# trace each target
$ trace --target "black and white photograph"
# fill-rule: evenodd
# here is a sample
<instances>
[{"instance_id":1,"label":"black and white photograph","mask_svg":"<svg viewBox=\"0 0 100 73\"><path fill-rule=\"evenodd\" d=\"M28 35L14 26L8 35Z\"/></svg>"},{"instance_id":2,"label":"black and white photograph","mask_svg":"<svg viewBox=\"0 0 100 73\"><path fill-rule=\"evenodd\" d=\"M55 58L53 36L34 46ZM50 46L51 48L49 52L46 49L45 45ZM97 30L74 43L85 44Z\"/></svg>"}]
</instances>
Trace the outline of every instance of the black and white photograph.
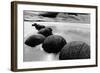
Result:
<instances>
[{"instance_id":1,"label":"black and white photograph","mask_svg":"<svg viewBox=\"0 0 100 73\"><path fill-rule=\"evenodd\" d=\"M11 17L12 22L11 25L11 43L11 67L12 71L21 71L40 70L58 69L71 68L92 67L98 66L97 65L97 6L82 5L62 4L43 3L33 2L20 2L14 1L16 2L12 2L12 6L11 11L12 12Z\"/></svg>"},{"instance_id":2,"label":"black and white photograph","mask_svg":"<svg viewBox=\"0 0 100 73\"><path fill-rule=\"evenodd\" d=\"M24 38L23 59L24 62L31 61L46 61L63 60L80 59L90 59L90 50L91 52L90 43L90 14L88 13L82 13L64 12L47 12L39 11L29 10L25 10L23 11L24 21Z\"/></svg>"}]
</instances>

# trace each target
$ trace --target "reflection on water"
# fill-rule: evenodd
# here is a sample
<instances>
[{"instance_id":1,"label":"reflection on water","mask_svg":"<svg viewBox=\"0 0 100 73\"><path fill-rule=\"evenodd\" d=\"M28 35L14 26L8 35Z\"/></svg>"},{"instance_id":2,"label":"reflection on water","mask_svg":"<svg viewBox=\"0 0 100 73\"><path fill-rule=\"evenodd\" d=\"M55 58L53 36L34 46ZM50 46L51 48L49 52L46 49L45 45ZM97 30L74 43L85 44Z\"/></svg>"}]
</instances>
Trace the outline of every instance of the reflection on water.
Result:
<instances>
[{"instance_id":1,"label":"reflection on water","mask_svg":"<svg viewBox=\"0 0 100 73\"><path fill-rule=\"evenodd\" d=\"M46 25L44 26L51 27L53 29L53 33L59 35L63 36L66 40L67 42L74 41L83 41L87 43L89 46L90 44L90 25L88 24L71 23L64 23L50 22L36 22L42 25ZM23 53L23 60L24 62L37 61L45 61L58 60L58 58L59 54L49 54L44 51L41 46L42 45L39 45L35 47L30 47L24 44ZM32 22L24 22L24 42L27 38L28 37L33 34L36 34L37 32L37 30L33 27L32 26Z\"/></svg>"}]
</instances>

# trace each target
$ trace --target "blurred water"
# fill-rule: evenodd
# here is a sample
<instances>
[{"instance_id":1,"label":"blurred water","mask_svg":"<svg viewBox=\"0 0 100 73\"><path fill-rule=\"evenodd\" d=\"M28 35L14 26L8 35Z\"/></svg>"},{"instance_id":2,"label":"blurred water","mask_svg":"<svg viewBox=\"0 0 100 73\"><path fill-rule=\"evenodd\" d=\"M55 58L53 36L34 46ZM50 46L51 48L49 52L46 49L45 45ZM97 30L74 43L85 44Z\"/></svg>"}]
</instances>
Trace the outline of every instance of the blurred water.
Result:
<instances>
[{"instance_id":1,"label":"blurred water","mask_svg":"<svg viewBox=\"0 0 100 73\"><path fill-rule=\"evenodd\" d=\"M83 41L87 43L89 46L90 44L90 25L88 24L74 23L68 23L54 22L24 22L24 42L30 35L34 34L37 34L37 30L33 27L32 26L33 23L36 23L47 26L47 27L51 27L53 30L53 34L60 35L65 38L67 42L74 41ZM58 58L59 54L55 55L56 54L49 54L44 51L43 50L41 46L42 45L39 45L35 47L32 47L34 48L28 46L24 44L23 53L24 53L23 56L23 61L27 62L28 60L28 62L31 61L47 61L58 60Z\"/></svg>"},{"instance_id":2,"label":"blurred water","mask_svg":"<svg viewBox=\"0 0 100 73\"><path fill-rule=\"evenodd\" d=\"M66 12L56 12L57 14L57 16L52 18L47 16L48 17L40 15L43 14L45 15L50 14L51 17L52 16L54 15L50 13L52 13L53 12L41 11L37 11L29 10L25 10L23 11L24 15L24 21L34 22L32 21L36 22L34 21L47 22L64 22L77 23L88 23L89 25L90 21L90 14L88 13L80 13ZM72 13L70 15L67 13ZM72 14L77 14L75 15Z\"/></svg>"}]
</instances>

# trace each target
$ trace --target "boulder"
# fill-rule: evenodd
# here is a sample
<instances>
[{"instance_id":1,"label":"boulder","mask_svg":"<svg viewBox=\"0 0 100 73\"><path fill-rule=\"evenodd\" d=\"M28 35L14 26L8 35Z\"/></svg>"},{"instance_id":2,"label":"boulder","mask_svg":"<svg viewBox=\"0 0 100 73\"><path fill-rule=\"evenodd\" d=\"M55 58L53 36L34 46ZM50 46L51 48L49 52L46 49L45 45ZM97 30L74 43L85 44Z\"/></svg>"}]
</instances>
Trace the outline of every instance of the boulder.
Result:
<instances>
[{"instance_id":1,"label":"boulder","mask_svg":"<svg viewBox=\"0 0 100 73\"><path fill-rule=\"evenodd\" d=\"M45 40L45 36L44 36L40 34L34 34L36 35L32 35L30 36L26 39L25 44L31 47L34 47L40 44Z\"/></svg>"},{"instance_id":2,"label":"boulder","mask_svg":"<svg viewBox=\"0 0 100 73\"><path fill-rule=\"evenodd\" d=\"M61 36L57 35L50 35L52 36L48 36L44 41L42 45L43 48L45 52L50 53L55 53L55 54L61 51L62 47L66 44L66 40Z\"/></svg>"},{"instance_id":3,"label":"boulder","mask_svg":"<svg viewBox=\"0 0 100 73\"><path fill-rule=\"evenodd\" d=\"M48 27L44 28L38 31L38 33L44 35L46 37L47 37L53 34L52 31L52 29L50 28L46 28Z\"/></svg>"},{"instance_id":4,"label":"boulder","mask_svg":"<svg viewBox=\"0 0 100 73\"><path fill-rule=\"evenodd\" d=\"M80 41L73 41L71 42L66 44L62 49L59 55L59 59L61 60L74 59L85 59L90 58L90 46L84 42Z\"/></svg>"}]
</instances>

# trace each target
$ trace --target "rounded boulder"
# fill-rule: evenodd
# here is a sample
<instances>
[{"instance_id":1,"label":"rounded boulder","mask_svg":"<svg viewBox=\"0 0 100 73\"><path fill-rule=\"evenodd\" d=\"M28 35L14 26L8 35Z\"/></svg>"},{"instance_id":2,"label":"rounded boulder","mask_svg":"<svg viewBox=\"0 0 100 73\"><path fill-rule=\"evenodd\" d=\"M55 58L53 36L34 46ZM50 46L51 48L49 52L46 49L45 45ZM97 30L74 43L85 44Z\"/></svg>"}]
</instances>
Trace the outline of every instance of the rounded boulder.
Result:
<instances>
[{"instance_id":1,"label":"rounded boulder","mask_svg":"<svg viewBox=\"0 0 100 73\"><path fill-rule=\"evenodd\" d=\"M34 47L40 44L45 40L45 36L44 36L40 34L34 34L36 35L32 35L30 36L26 39L25 44L31 47Z\"/></svg>"},{"instance_id":2,"label":"rounded boulder","mask_svg":"<svg viewBox=\"0 0 100 73\"><path fill-rule=\"evenodd\" d=\"M61 60L74 59L85 59L90 58L90 46L84 42L80 41L74 41L72 42L71 42L65 45L62 49L59 55L59 59Z\"/></svg>"},{"instance_id":3,"label":"rounded boulder","mask_svg":"<svg viewBox=\"0 0 100 73\"><path fill-rule=\"evenodd\" d=\"M52 36L52 29L50 28L44 28L40 30L39 29L38 33L44 35L46 37L50 36L51 34Z\"/></svg>"},{"instance_id":4,"label":"rounded boulder","mask_svg":"<svg viewBox=\"0 0 100 73\"><path fill-rule=\"evenodd\" d=\"M62 47L66 44L66 40L61 36L57 35L50 35L52 36L48 36L44 41L42 45L43 48L45 52L50 53L57 53L61 51Z\"/></svg>"}]
</instances>

